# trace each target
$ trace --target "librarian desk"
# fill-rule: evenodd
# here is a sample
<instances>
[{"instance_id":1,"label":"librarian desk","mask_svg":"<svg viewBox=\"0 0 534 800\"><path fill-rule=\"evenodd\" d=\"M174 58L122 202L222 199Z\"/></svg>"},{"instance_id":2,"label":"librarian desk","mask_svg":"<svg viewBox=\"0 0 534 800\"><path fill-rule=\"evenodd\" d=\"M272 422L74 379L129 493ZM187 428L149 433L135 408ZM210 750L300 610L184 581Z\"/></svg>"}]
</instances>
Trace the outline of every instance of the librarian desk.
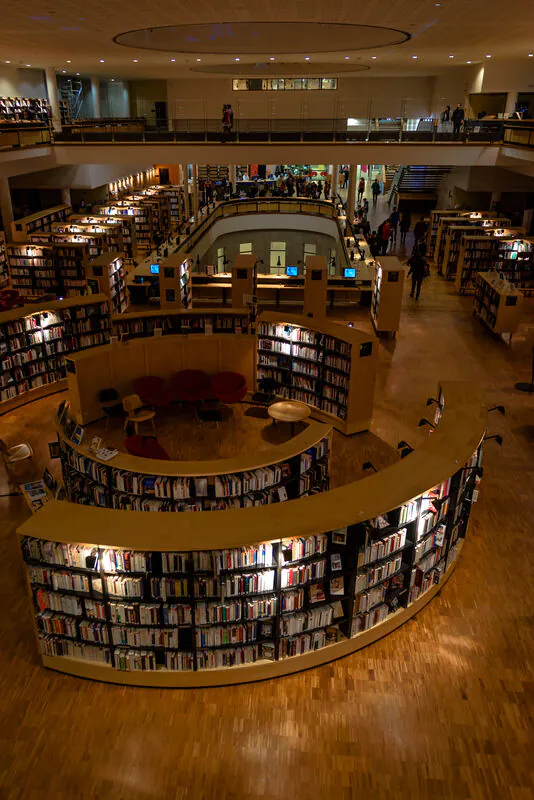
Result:
<instances>
[{"instance_id":1,"label":"librarian desk","mask_svg":"<svg viewBox=\"0 0 534 800\"><path fill-rule=\"evenodd\" d=\"M95 623L92 611L82 627L105 637L88 643L85 635L79 651L60 643L70 638L44 635L44 666L76 676L134 686L193 687L249 682L297 672L348 655L392 632L422 609L450 577L466 535L471 506L480 475L481 449L488 411L477 388L465 383L444 383L439 390L434 433L417 449L385 470L327 492L285 502L231 510L180 514L158 513L126 511L54 501L47 504L17 530L34 592L50 572L60 581L84 581L84 607L101 608L101 626ZM370 586L387 585L374 574L402 550L402 567L396 556L394 596L367 611L360 604ZM308 630L301 624L314 611L282 608L288 595L315 602L318 576L326 595L318 598L327 617ZM127 637L146 635L117 613L124 603L153 612L154 621L141 623L157 638L136 647ZM368 558L367 551L375 536L400 537L404 531L405 545L396 541L387 558ZM341 568L345 592L338 600L344 618L332 626L335 569ZM173 576L173 605L158 591L166 573ZM83 565L64 566L64 552L83 554ZM243 638L218 645L205 639L230 635L238 630ZM218 612L222 606L238 606L237 615L222 622ZM265 602L269 593L267 609L245 617L245 611ZM138 586L127 598L116 586ZM253 577L261 586L259 595L249 588ZM51 589L44 587L39 596L45 603ZM379 525L379 518L387 513L387 529ZM56 599L63 589L51 581ZM180 615L170 629L167 616ZM424 563L420 559L420 546L427 548ZM85 557L95 547L99 556ZM287 575L299 576L289 585ZM90 647L98 647L98 661Z\"/></svg>"}]
</instances>

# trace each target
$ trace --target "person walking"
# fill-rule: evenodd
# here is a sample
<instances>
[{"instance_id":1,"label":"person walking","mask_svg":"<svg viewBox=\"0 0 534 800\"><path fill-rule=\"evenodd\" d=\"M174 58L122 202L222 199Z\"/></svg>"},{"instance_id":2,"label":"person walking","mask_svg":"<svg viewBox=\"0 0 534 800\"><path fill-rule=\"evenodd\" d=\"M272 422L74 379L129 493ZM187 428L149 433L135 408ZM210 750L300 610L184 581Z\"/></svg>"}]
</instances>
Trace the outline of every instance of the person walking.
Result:
<instances>
[{"instance_id":1,"label":"person walking","mask_svg":"<svg viewBox=\"0 0 534 800\"><path fill-rule=\"evenodd\" d=\"M379 240L377 231L373 231L367 238L367 242L372 256L375 258L379 255Z\"/></svg>"},{"instance_id":2,"label":"person walking","mask_svg":"<svg viewBox=\"0 0 534 800\"><path fill-rule=\"evenodd\" d=\"M359 180L358 189L357 200L358 204L360 204L362 200L365 190L365 180L362 175Z\"/></svg>"},{"instance_id":3,"label":"person walking","mask_svg":"<svg viewBox=\"0 0 534 800\"><path fill-rule=\"evenodd\" d=\"M392 212L390 216L390 223L392 231L392 244L395 243L396 245L397 237L397 229L399 224L400 218L400 214L398 210L397 206L394 206Z\"/></svg>"},{"instance_id":4,"label":"person walking","mask_svg":"<svg viewBox=\"0 0 534 800\"><path fill-rule=\"evenodd\" d=\"M377 178L375 177L371 187L372 188L373 206L375 209L376 207L378 198L381 192L380 185L380 184Z\"/></svg>"},{"instance_id":5,"label":"person walking","mask_svg":"<svg viewBox=\"0 0 534 800\"><path fill-rule=\"evenodd\" d=\"M406 236L409 231L411 227L411 214L409 210L404 210L401 217L400 222L400 241L401 245L405 245L406 241Z\"/></svg>"},{"instance_id":6,"label":"person walking","mask_svg":"<svg viewBox=\"0 0 534 800\"><path fill-rule=\"evenodd\" d=\"M363 202L362 209L365 216L367 217L369 210L369 202L366 197L365 199L364 197Z\"/></svg>"},{"instance_id":7,"label":"person walking","mask_svg":"<svg viewBox=\"0 0 534 800\"><path fill-rule=\"evenodd\" d=\"M462 125L463 125L465 117L465 113L460 103L458 103L457 106L452 113L453 131L454 135L460 135Z\"/></svg>"},{"instance_id":8,"label":"person walking","mask_svg":"<svg viewBox=\"0 0 534 800\"><path fill-rule=\"evenodd\" d=\"M344 188L348 188L349 184L349 180L350 172L349 170L346 166L343 171L344 179Z\"/></svg>"},{"instance_id":9,"label":"person walking","mask_svg":"<svg viewBox=\"0 0 534 800\"><path fill-rule=\"evenodd\" d=\"M380 248L380 255L386 255L392 234L392 228L389 217L384 222L379 228L380 242L379 240Z\"/></svg>"},{"instance_id":10,"label":"person walking","mask_svg":"<svg viewBox=\"0 0 534 800\"><path fill-rule=\"evenodd\" d=\"M428 228L428 224L422 215L414 227L414 243L413 252L415 252L420 241L423 240L424 242L427 232Z\"/></svg>"},{"instance_id":11,"label":"person walking","mask_svg":"<svg viewBox=\"0 0 534 800\"><path fill-rule=\"evenodd\" d=\"M412 283L410 297L414 297L415 293L415 299L418 300L420 295L422 283L425 277L428 277L429 273L428 264L422 255L415 254L406 262L410 267L408 274L409 278L411 275Z\"/></svg>"}]
</instances>

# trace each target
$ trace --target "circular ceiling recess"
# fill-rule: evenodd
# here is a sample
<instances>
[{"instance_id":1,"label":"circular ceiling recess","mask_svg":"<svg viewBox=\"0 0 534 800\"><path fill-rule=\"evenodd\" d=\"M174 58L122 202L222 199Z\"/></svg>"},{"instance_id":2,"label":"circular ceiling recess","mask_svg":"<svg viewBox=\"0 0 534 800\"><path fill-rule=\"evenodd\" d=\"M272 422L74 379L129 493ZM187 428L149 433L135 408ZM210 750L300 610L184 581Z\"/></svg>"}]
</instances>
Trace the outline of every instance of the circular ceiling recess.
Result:
<instances>
[{"instance_id":1,"label":"circular ceiling recess","mask_svg":"<svg viewBox=\"0 0 534 800\"><path fill-rule=\"evenodd\" d=\"M241 75L250 77L256 75L266 76L270 75L274 77L283 76L311 76L315 75L335 77L341 73L354 73L370 70L369 66L359 64L324 62L318 62L314 64L310 62L287 62L279 60L275 62L256 62L252 63L201 65L191 67L191 72L229 75L236 76Z\"/></svg>"},{"instance_id":2,"label":"circular ceiling recess","mask_svg":"<svg viewBox=\"0 0 534 800\"><path fill-rule=\"evenodd\" d=\"M231 55L240 56L263 54L273 55L342 52L373 49L401 44L411 38L409 33L391 28L353 24L302 22L224 22L154 27L130 31L120 34L114 38L115 43L129 47L178 53Z\"/></svg>"}]
</instances>

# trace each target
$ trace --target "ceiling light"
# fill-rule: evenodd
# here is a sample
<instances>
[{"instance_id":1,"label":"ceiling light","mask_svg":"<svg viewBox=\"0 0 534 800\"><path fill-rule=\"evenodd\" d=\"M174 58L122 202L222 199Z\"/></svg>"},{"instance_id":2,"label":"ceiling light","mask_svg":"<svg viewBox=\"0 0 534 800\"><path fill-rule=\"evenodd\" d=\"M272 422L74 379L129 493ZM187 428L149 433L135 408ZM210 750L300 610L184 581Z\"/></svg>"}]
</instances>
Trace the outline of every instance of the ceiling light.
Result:
<instances>
[{"instance_id":1,"label":"ceiling light","mask_svg":"<svg viewBox=\"0 0 534 800\"><path fill-rule=\"evenodd\" d=\"M372 56L371 58L374 60L378 59L377 58L377 56Z\"/></svg>"},{"instance_id":2,"label":"ceiling light","mask_svg":"<svg viewBox=\"0 0 534 800\"><path fill-rule=\"evenodd\" d=\"M175 58L171 58L170 60L171 62L175 62L176 60Z\"/></svg>"},{"instance_id":3,"label":"ceiling light","mask_svg":"<svg viewBox=\"0 0 534 800\"><path fill-rule=\"evenodd\" d=\"M5 61L6 64L10 64L11 62L8 60Z\"/></svg>"},{"instance_id":4,"label":"ceiling light","mask_svg":"<svg viewBox=\"0 0 534 800\"><path fill-rule=\"evenodd\" d=\"M449 59L454 59L454 55L450 54L449 57Z\"/></svg>"},{"instance_id":5,"label":"ceiling light","mask_svg":"<svg viewBox=\"0 0 534 800\"><path fill-rule=\"evenodd\" d=\"M275 60L275 57L269 57L271 58L268 60L273 61Z\"/></svg>"},{"instance_id":6,"label":"ceiling light","mask_svg":"<svg viewBox=\"0 0 534 800\"><path fill-rule=\"evenodd\" d=\"M345 60L349 60L351 58L349 56L345 56Z\"/></svg>"},{"instance_id":7,"label":"ceiling light","mask_svg":"<svg viewBox=\"0 0 534 800\"><path fill-rule=\"evenodd\" d=\"M492 57L491 54L486 54L486 58L490 58Z\"/></svg>"},{"instance_id":8,"label":"ceiling light","mask_svg":"<svg viewBox=\"0 0 534 800\"><path fill-rule=\"evenodd\" d=\"M528 56L529 57L531 58L534 57L534 53L529 53ZM5 62L8 63L10 62Z\"/></svg>"},{"instance_id":9,"label":"ceiling light","mask_svg":"<svg viewBox=\"0 0 534 800\"><path fill-rule=\"evenodd\" d=\"M235 57L234 61L235 60L237 62L241 61L240 60L240 59L239 57Z\"/></svg>"},{"instance_id":10,"label":"ceiling light","mask_svg":"<svg viewBox=\"0 0 534 800\"><path fill-rule=\"evenodd\" d=\"M24 66L28 67L31 67L31 64L27 64Z\"/></svg>"},{"instance_id":11,"label":"ceiling light","mask_svg":"<svg viewBox=\"0 0 534 800\"><path fill-rule=\"evenodd\" d=\"M138 63L138 59L133 59L133 63Z\"/></svg>"},{"instance_id":12,"label":"ceiling light","mask_svg":"<svg viewBox=\"0 0 534 800\"><path fill-rule=\"evenodd\" d=\"M105 59L100 59L100 61L99 59L100 63L105 63L104 60Z\"/></svg>"},{"instance_id":13,"label":"ceiling light","mask_svg":"<svg viewBox=\"0 0 534 800\"><path fill-rule=\"evenodd\" d=\"M469 60L465 63L469 64L473 63Z\"/></svg>"},{"instance_id":14,"label":"ceiling light","mask_svg":"<svg viewBox=\"0 0 534 800\"><path fill-rule=\"evenodd\" d=\"M310 60L310 57L305 57L305 60L308 61Z\"/></svg>"},{"instance_id":15,"label":"ceiling light","mask_svg":"<svg viewBox=\"0 0 534 800\"><path fill-rule=\"evenodd\" d=\"M418 57L417 55L412 55L412 59L416 60Z\"/></svg>"},{"instance_id":16,"label":"ceiling light","mask_svg":"<svg viewBox=\"0 0 534 800\"><path fill-rule=\"evenodd\" d=\"M113 78L110 79L112 83L113 82L116 80Z\"/></svg>"},{"instance_id":17,"label":"ceiling light","mask_svg":"<svg viewBox=\"0 0 534 800\"><path fill-rule=\"evenodd\" d=\"M201 58L197 58L196 60L197 62L201 62Z\"/></svg>"},{"instance_id":18,"label":"ceiling light","mask_svg":"<svg viewBox=\"0 0 534 800\"><path fill-rule=\"evenodd\" d=\"M441 5L441 3L440 2L436 2L435 5L436 7L440 7Z\"/></svg>"},{"instance_id":19,"label":"ceiling light","mask_svg":"<svg viewBox=\"0 0 534 800\"><path fill-rule=\"evenodd\" d=\"M66 63L72 63L72 61L71 60L67 60Z\"/></svg>"}]
</instances>

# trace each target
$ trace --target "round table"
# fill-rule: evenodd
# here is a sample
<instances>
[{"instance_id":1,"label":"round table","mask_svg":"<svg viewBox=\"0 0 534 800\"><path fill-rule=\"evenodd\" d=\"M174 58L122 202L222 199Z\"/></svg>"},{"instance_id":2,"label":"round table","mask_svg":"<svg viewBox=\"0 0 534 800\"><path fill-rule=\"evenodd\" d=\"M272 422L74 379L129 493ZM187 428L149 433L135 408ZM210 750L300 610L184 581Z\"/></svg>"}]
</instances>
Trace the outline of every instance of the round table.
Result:
<instances>
[{"instance_id":1,"label":"round table","mask_svg":"<svg viewBox=\"0 0 534 800\"><path fill-rule=\"evenodd\" d=\"M307 419L311 414L311 410L306 404L299 401L286 400L273 403L267 408L268 414L273 420L274 425L277 421L291 423L291 434L293 437L295 423Z\"/></svg>"}]
</instances>

